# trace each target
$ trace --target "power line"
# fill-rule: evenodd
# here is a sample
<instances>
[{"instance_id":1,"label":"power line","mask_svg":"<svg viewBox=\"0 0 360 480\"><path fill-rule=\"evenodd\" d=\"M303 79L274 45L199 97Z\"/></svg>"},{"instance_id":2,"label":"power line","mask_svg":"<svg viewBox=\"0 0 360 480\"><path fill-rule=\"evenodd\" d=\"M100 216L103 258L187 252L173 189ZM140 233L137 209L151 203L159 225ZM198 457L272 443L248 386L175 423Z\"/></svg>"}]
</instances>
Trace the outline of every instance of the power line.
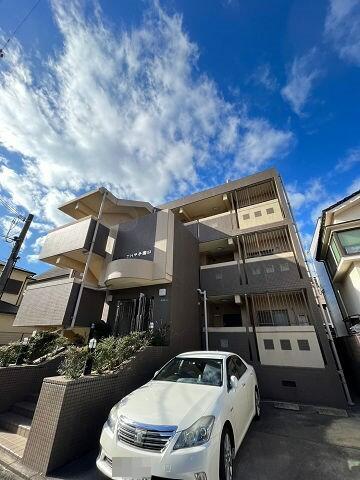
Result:
<instances>
[{"instance_id":1,"label":"power line","mask_svg":"<svg viewBox=\"0 0 360 480\"><path fill-rule=\"evenodd\" d=\"M15 35L32 13L38 5L39 4L41 0L37 0L30 10L29 11L23 18L19 23L11 34L0 49L0 57L1 59L4 55L4 50Z\"/></svg>"}]
</instances>

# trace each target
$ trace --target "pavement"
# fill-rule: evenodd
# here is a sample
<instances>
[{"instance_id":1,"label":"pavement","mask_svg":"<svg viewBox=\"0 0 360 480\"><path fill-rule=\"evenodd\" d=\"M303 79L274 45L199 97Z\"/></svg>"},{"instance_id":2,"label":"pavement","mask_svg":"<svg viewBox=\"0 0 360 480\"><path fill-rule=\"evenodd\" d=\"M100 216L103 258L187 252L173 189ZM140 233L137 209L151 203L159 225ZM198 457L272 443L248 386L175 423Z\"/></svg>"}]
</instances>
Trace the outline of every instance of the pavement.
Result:
<instances>
[{"instance_id":1,"label":"pavement","mask_svg":"<svg viewBox=\"0 0 360 480\"><path fill-rule=\"evenodd\" d=\"M262 409L262 416L259 422L253 422L239 450L235 460L235 480L341 480L360 479L360 415L352 414L348 417L331 409L325 410L320 414L312 409L289 410L281 408L276 408L271 404L263 404ZM46 478L49 480L104 480L103 476L96 470L95 463L97 452L90 453L58 470ZM0 479L17 480L19 479L8 472L4 474L0 469Z\"/></svg>"}]
</instances>

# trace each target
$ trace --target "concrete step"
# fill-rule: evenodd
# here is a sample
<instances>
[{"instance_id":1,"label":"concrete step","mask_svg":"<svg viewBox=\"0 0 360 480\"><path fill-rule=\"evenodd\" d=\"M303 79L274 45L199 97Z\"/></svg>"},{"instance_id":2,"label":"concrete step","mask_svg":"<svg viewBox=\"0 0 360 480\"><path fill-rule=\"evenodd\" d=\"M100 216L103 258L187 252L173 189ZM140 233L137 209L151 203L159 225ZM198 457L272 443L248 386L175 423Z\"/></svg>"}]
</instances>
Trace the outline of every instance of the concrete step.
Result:
<instances>
[{"instance_id":1,"label":"concrete step","mask_svg":"<svg viewBox=\"0 0 360 480\"><path fill-rule=\"evenodd\" d=\"M32 419L35 411L36 405L36 403L27 401L24 401L16 403L10 408L12 412L25 417Z\"/></svg>"},{"instance_id":2,"label":"concrete step","mask_svg":"<svg viewBox=\"0 0 360 480\"><path fill-rule=\"evenodd\" d=\"M38 400L39 396L40 393L30 393L25 397L25 401L31 402L36 404Z\"/></svg>"},{"instance_id":3,"label":"concrete step","mask_svg":"<svg viewBox=\"0 0 360 480\"><path fill-rule=\"evenodd\" d=\"M22 459L25 448L27 440L26 438L22 436L8 431L4 429L0 429L0 456L1 454L1 450L17 458Z\"/></svg>"},{"instance_id":4,"label":"concrete step","mask_svg":"<svg viewBox=\"0 0 360 480\"><path fill-rule=\"evenodd\" d=\"M0 414L0 428L12 433L15 433L22 436L27 439L29 434L32 420L31 418L16 414L10 411Z\"/></svg>"}]
</instances>

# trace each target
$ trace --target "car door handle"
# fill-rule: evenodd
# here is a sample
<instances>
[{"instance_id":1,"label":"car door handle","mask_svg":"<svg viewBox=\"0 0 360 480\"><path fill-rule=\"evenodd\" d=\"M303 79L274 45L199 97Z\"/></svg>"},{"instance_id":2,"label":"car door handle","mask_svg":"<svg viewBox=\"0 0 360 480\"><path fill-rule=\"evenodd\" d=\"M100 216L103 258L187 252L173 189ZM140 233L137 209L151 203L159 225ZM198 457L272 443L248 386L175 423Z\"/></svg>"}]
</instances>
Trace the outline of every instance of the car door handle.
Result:
<instances>
[{"instance_id":1,"label":"car door handle","mask_svg":"<svg viewBox=\"0 0 360 480\"><path fill-rule=\"evenodd\" d=\"M234 409L234 407L231 407L230 411L231 413Z\"/></svg>"}]
</instances>

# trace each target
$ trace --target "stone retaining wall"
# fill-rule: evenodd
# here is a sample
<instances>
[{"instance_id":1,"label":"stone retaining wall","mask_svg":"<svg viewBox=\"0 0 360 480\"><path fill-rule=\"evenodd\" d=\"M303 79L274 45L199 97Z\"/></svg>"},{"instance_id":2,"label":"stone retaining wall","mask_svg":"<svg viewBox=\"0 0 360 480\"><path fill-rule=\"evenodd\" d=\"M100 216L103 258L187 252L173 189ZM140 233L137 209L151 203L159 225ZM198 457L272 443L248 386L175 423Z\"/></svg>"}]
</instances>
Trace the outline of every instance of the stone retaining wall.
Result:
<instances>
[{"instance_id":1,"label":"stone retaining wall","mask_svg":"<svg viewBox=\"0 0 360 480\"><path fill-rule=\"evenodd\" d=\"M48 378L44 380L23 458L23 463L35 470L45 474L71 461L99 445L99 440L102 427L112 406L123 397L152 378L156 370L173 356L170 347L148 347L138 353L115 374L82 377L75 380L70 380L63 377Z\"/></svg>"}]
</instances>

